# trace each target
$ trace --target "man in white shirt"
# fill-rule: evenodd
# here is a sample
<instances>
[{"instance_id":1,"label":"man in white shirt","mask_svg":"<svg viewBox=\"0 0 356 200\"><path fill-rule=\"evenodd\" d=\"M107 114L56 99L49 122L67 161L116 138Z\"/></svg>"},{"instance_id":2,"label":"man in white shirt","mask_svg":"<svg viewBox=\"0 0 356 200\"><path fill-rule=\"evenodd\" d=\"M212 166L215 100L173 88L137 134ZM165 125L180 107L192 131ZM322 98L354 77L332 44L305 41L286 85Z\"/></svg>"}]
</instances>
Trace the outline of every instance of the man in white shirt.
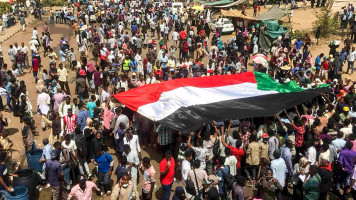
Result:
<instances>
[{"instance_id":1,"label":"man in white shirt","mask_svg":"<svg viewBox=\"0 0 356 200\"><path fill-rule=\"evenodd\" d=\"M177 31L174 31L172 34L172 38L174 41L176 47L178 43L179 33Z\"/></svg>"},{"instance_id":2,"label":"man in white shirt","mask_svg":"<svg viewBox=\"0 0 356 200\"><path fill-rule=\"evenodd\" d=\"M288 170L285 162L283 158L281 158L281 154L279 150L276 150L273 154L273 155L275 159L271 161L271 168L273 172L273 177L277 179L280 183L283 188L285 185L286 173L287 175Z\"/></svg>"},{"instance_id":3,"label":"man in white shirt","mask_svg":"<svg viewBox=\"0 0 356 200\"><path fill-rule=\"evenodd\" d=\"M123 140L124 140L124 144L128 144L129 145L132 152L136 154L138 154L139 157L141 157L141 149L140 147L138 135L134 135L132 129L128 129L126 135Z\"/></svg>"},{"instance_id":4,"label":"man in white shirt","mask_svg":"<svg viewBox=\"0 0 356 200\"><path fill-rule=\"evenodd\" d=\"M307 150L306 157L307 158L309 163L311 164L309 165L315 165L317 152L316 153L316 148L315 150L314 143L312 147L311 145Z\"/></svg>"},{"instance_id":5,"label":"man in white shirt","mask_svg":"<svg viewBox=\"0 0 356 200\"><path fill-rule=\"evenodd\" d=\"M111 37L108 41L109 45L110 43L110 48L113 49L114 49L114 47L116 43L116 41L114 37L112 35Z\"/></svg>"},{"instance_id":6,"label":"man in white shirt","mask_svg":"<svg viewBox=\"0 0 356 200\"><path fill-rule=\"evenodd\" d=\"M203 146L203 138L198 138L197 141L197 147L192 146L191 143L191 138L194 134L194 132L191 132L187 143L188 147L190 147L195 153L195 159L200 161L200 168L205 170L206 166L206 161L208 157L209 159L209 150Z\"/></svg>"},{"instance_id":7,"label":"man in white shirt","mask_svg":"<svg viewBox=\"0 0 356 200\"><path fill-rule=\"evenodd\" d=\"M50 97L48 93L47 94L47 89L45 88L43 88L41 93L38 96L37 101L37 105L38 107L41 111L46 109L48 108L49 110L49 106L51 98ZM46 126L46 124L44 120L42 119L41 125L43 130L45 130ZM45 114L45 115L48 113L42 113L40 114Z\"/></svg>"},{"instance_id":8,"label":"man in white shirt","mask_svg":"<svg viewBox=\"0 0 356 200\"><path fill-rule=\"evenodd\" d=\"M344 133L341 131L340 130L337 134L337 138L332 141L331 144L335 147L338 152L340 152L344 147L346 143L347 142L343 139L344 137Z\"/></svg>"},{"instance_id":9,"label":"man in white shirt","mask_svg":"<svg viewBox=\"0 0 356 200\"><path fill-rule=\"evenodd\" d=\"M101 92L100 98L101 102L106 102L109 97L110 97L110 93L108 91L108 86L104 86L102 91Z\"/></svg>"},{"instance_id":10,"label":"man in white shirt","mask_svg":"<svg viewBox=\"0 0 356 200\"><path fill-rule=\"evenodd\" d=\"M23 43L22 41L20 49L21 49L21 50L25 55L25 66L28 67L29 66L29 62L28 55L29 51L28 47L24 45L24 41Z\"/></svg>"},{"instance_id":11,"label":"man in white shirt","mask_svg":"<svg viewBox=\"0 0 356 200\"><path fill-rule=\"evenodd\" d=\"M352 51L351 49L348 56L348 63L347 74L348 74L350 67L351 69L351 74L353 74L354 70L354 62L356 58L356 54L355 47L352 47Z\"/></svg>"},{"instance_id":12,"label":"man in white shirt","mask_svg":"<svg viewBox=\"0 0 356 200\"><path fill-rule=\"evenodd\" d=\"M34 27L32 34L32 38L36 38L38 41L38 32L36 27Z\"/></svg>"},{"instance_id":13,"label":"man in white shirt","mask_svg":"<svg viewBox=\"0 0 356 200\"><path fill-rule=\"evenodd\" d=\"M122 109L121 107L117 107L115 110L115 112L117 116L117 118L115 123L115 127L113 131L113 133L115 133L116 134L119 128L120 123L124 123L125 127L125 129L128 129L129 127L129 120L127 116L123 114L122 113Z\"/></svg>"},{"instance_id":14,"label":"man in white shirt","mask_svg":"<svg viewBox=\"0 0 356 200\"><path fill-rule=\"evenodd\" d=\"M2 16L2 19L4 23L6 29L7 27L8 29L8 23L7 25L8 19L7 15L5 12Z\"/></svg>"},{"instance_id":15,"label":"man in white shirt","mask_svg":"<svg viewBox=\"0 0 356 200\"><path fill-rule=\"evenodd\" d=\"M340 129L340 133L341 132L344 134L343 139L348 138L349 135L352 134L352 129L351 120L349 119L345 119L344 123L342 124L344 125L343 128Z\"/></svg>"},{"instance_id":16,"label":"man in white shirt","mask_svg":"<svg viewBox=\"0 0 356 200\"><path fill-rule=\"evenodd\" d=\"M31 54L38 53L38 49L39 43L36 37L32 37L31 41L29 43L31 51L32 51Z\"/></svg>"},{"instance_id":17,"label":"man in white shirt","mask_svg":"<svg viewBox=\"0 0 356 200\"><path fill-rule=\"evenodd\" d=\"M140 164L140 161L137 153L133 151L131 151L131 148L129 144L125 144L124 147L124 151L122 156L126 156L129 166L129 170L130 168L129 174L131 178L132 183L134 187L134 191L135 195L133 196L139 197L138 189L137 188L137 178L138 168Z\"/></svg>"},{"instance_id":18,"label":"man in white shirt","mask_svg":"<svg viewBox=\"0 0 356 200\"><path fill-rule=\"evenodd\" d=\"M15 58L16 52L14 48L13 49L13 45L10 45L8 52L9 59L10 59L13 64L15 64L15 60L16 62Z\"/></svg>"},{"instance_id":19,"label":"man in white shirt","mask_svg":"<svg viewBox=\"0 0 356 200\"><path fill-rule=\"evenodd\" d=\"M192 156L192 152L190 151L186 151L184 154L185 158L182 162L182 177L183 185L186 186L186 182L188 177L188 174L191 169L191 161L193 157Z\"/></svg>"},{"instance_id":20,"label":"man in white shirt","mask_svg":"<svg viewBox=\"0 0 356 200\"><path fill-rule=\"evenodd\" d=\"M237 175L237 160L235 156L231 155L231 149L229 148L225 148L225 154L226 156L224 165L229 166L230 174L234 176Z\"/></svg>"},{"instance_id":21,"label":"man in white shirt","mask_svg":"<svg viewBox=\"0 0 356 200\"><path fill-rule=\"evenodd\" d=\"M156 79L153 75L153 73L150 73L148 78L146 80L146 84L151 84L156 83Z\"/></svg>"}]
</instances>

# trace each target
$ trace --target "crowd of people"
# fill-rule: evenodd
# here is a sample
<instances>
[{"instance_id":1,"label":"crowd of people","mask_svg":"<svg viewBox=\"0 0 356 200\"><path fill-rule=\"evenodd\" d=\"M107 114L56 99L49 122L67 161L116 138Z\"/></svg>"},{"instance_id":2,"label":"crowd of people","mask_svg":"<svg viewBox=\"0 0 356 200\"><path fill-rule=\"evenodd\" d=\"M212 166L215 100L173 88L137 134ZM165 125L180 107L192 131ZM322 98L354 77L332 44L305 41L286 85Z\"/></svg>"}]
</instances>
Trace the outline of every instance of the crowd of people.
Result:
<instances>
[{"instance_id":1,"label":"crowd of people","mask_svg":"<svg viewBox=\"0 0 356 200\"><path fill-rule=\"evenodd\" d=\"M33 117L34 109L41 118L41 129L48 134L43 140L43 157L38 161L44 165L40 174L46 188L51 187L53 199L92 199L94 194L110 196L111 200L152 199L158 187L162 187L164 200L226 199L241 200L247 198L267 199L284 198L315 200L326 199L332 192L345 200L349 195L356 199L356 127L355 81L349 79L343 80L341 74L354 71L356 32L354 8L351 4L340 13L340 22L344 28L350 30L342 44L331 42L329 53L322 53L314 58L310 49L313 42L308 34L294 41L286 34L282 34L268 53L260 47L259 33L266 27L238 22L234 31L227 41L223 43L221 27L210 29L210 10L196 11L186 6L173 11L171 3L125 2L115 0L99 2L72 2L58 10L51 10L48 14L48 22L43 22L42 35L34 27L28 49L24 43L11 45L7 53L11 63L6 63L1 59L0 81L6 97L6 106L0 100L0 109L6 109L23 123L21 133L26 154L38 148L35 139L39 132ZM283 111L279 115L262 118L238 119L202 124L200 129L190 133L181 132L154 122L122 105L113 98L114 94L150 84L155 84L174 79L246 73L251 56L258 53L268 54L270 58L267 64L253 63L254 70L267 73L278 83L284 84L294 80L301 88L311 88L323 84L329 84L330 92L305 103ZM0 191L12 192L9 176L16 176L11 167L11 151L0 151ZM61 37L57 53L51 45L52 41L50 27L57 23L73 27L75 46L70 46L71 38ZM18 80L27 69L33 74L37 88L37 107L31 103L28 91L30 81ZM13 143L8 136L8 120L0 114L1 150L11 149ZM154 167L151 157L141 157L141 150L157 148L163 157L158 167ZM76 73L73 82L69 77L71 69ZM49 58L48 64L41 61L45 57ZM109 149L113 149L116 153L109 153ZM257 8L261 2L254 2ZM111 182L114 175L116 182Z\"/></svg>"}]
</instances>

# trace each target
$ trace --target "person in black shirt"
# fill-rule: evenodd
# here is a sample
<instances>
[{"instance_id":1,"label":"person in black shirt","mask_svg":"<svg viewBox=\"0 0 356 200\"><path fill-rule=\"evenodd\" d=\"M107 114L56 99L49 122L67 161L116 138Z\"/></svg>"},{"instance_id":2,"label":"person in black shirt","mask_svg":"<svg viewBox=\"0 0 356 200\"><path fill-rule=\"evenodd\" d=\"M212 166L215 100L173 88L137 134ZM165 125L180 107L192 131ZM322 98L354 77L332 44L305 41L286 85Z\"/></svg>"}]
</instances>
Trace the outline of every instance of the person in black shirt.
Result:
<instances>
[{"instance_id":1,"label":"person in black shirt","mask_svg":"<svg viewBox=\"0 0 356 200\"><path fill-rule=\"evenodd\" d=\"M49 74L51 77L51 79L58 80L58 76L57 69L53 63L50 64Z\"/></svg>"},{"instance_id":2,"label":"person in black shirt","mask_svg":"<svg viewBox=\"0 0 356 200\"><path fill-rule=\"evenodd\" d=\"M96 107L93 110L93 118L94 126L97 130L99 128L100 124L100 118L102 110L100 106L101 105L101 101L99 100L98 100L94 103L96 103Z\"/></svg>"}]
</instances>

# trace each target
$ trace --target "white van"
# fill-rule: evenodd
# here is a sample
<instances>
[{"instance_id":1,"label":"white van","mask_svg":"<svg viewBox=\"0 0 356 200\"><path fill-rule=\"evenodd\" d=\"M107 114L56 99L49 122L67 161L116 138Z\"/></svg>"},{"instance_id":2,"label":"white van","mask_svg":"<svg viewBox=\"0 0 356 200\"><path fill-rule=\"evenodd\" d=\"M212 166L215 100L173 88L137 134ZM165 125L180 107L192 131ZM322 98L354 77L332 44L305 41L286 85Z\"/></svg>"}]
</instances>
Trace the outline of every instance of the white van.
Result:
<instances>
[{"instance_id":1,"label":"white van","mask_svg":"<svg viewBox=\"0 0 356 200\"><path fill-rule=\"evenodd\" d=\"M172 9L171 7L172 11L172 14L183 13L183 7L184 7L182 2L174 2L176 3L172 3Z\"/></svg>"}]
</instances>

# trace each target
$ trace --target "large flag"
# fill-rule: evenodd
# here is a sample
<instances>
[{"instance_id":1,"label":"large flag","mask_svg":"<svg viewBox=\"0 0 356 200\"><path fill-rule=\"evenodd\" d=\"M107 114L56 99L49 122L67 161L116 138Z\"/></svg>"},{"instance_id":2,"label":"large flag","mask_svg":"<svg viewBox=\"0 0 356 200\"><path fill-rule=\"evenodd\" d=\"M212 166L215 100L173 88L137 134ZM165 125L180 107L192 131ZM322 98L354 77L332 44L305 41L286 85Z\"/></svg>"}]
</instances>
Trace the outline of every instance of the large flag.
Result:
<instances>
[{"instance_id":1,"label":"large flag","mask_svg":"<svg viewBox=\"0 0 356 200\"><path fill-rule=\"evenodd\" d=\"M256 117L274 116L284 109L287 109L319 96L322 93L330 93L330 88L326 85L321 85L317 88L304 90L293 81L286 84L281 84L272 79L268 74L257 72L248 72L234 75L224 75L205 77L181 79L177 79L160 83L147 85L114 95L117 100L129 108L150 119L180 131L190 131L197 130L204 123L208 123L214 121L224 121L232 119L240 119Z\"/></svg>"}]
</instances>

